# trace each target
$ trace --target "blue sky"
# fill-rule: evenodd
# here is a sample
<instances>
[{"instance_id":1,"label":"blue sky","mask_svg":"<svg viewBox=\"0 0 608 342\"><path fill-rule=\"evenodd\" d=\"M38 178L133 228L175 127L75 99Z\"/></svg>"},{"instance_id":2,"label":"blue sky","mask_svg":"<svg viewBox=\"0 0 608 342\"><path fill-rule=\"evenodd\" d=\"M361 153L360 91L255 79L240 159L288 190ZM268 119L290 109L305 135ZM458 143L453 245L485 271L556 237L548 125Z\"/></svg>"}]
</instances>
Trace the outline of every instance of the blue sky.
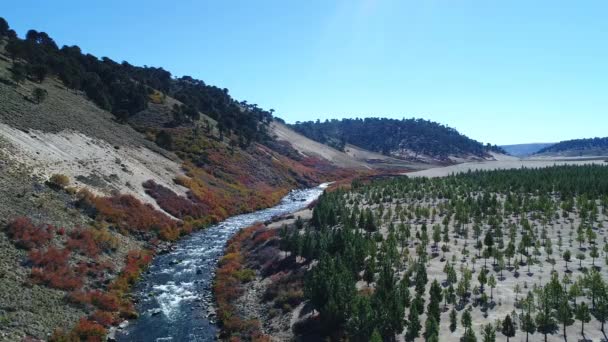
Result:
<instances>
[{"instance_id":1,"label":"blue sky","mask_svg":"<svg viewBox=\"0 0 608 342\"><path fill-rule=\"evenodd\" d=\"M426 0L274 1L225 0L209 1L115 1L22 0L0 2L0 13L22 37L29 28L47 32L61 45L78 45L86 52L138 65L162 66L177 76L189 75L228 89L235 98L276 110L276 114L288 121L362 116L420 117L446 124L477 140L499 144L555 141L581 137L608 136L608 5L607 1L493 1Z\"/></svg>"}]
</instances>

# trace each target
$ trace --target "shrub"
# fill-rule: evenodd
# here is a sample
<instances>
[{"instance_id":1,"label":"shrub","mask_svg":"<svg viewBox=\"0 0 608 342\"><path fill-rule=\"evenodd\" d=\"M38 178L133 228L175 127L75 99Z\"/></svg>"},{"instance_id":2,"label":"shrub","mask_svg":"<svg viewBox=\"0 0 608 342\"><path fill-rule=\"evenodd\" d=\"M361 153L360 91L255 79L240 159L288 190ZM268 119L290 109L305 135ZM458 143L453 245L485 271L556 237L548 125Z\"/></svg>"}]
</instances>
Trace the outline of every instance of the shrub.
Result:
<instances>
[{"instance_id":1,"label":"shrub","mask_svg":"<svg viewBox=\"0 0 608 342\"><path fill-rule=\"evenodd\" d=\"M131 195L117 195L109 197L102 197L96 196L87 191L80 191L78 194L78 206L84 210L90 215L100 221L104 221L113 225L120 231L125 234L130 233L150 233L167 231L172 233L163 235L169 237L179 236L179 230L178 223L148 204L143 203Z\"/></svg>"},{"instance_id":2,"label":"shrub","mask_svg":"<svg viewBox=\"0 0 608 342\"><path fill-rule=\"evenodd\" d=\"M48 182L50 186L58 189L62 189L69 185L70 181L68 176L61 174L53 174L50 178Z\"/></svg>"},{"instance_id":3,"label":"shrub","mask_svg":"<svg viewBox=\"0 0 608 342\"><path fill-rule=\"evenodd\" d=\"M48 92L44 89L37 87L35 87L32 91L32 97L35 103L38 104L42 103L47 98L48 94Z\"/></svg>"},{"instance_id":4,"label":"shrub","mask_svg":"<svg viewBox=\"0 0 608 342\"><path fill-rule=\"evenodd\" d=\"M43 225L37 226L32 223L30 219L23 217L19 217L11 222L7 227L7 234L14 242L17 247L29 250L35 248L39 248L47 244L53 237L54 227L49 225Z\"/></svg>"},{"instance_id":5,"label":"shrub","mask_svg":"<svg viewBox=\"0 0 608 342\"><path fill-rule=\"evenodd\" d=\"M26 79L27 75L27 71L26 66L22 63L14 63L12 67L10 68L11 76L12 80L16 83L20 83L24 81Z\"/></svg>"},{"instance_id":6,"label":"shrub","mask_svg":"<svg viewBox=\"0 0 608 342\"><path fill-rule=\"evenodd\" d=\"M209 210L207 206L199 202L194 197L192 200L178 195L169 189L156 183L152 179L142 184L147 194L154 198L155 200L162 209L174 216L183 220L187 216L194 218L199 218L203 217L209 213Z\"/></svg>"},{"instance_id":7,"label":"shrub","mask_svg":"<svg viewBox=\"0 0 608 342\"><path fill-rule=\"evenodd\" d=\"M255 271L251 269L243 269L235 272L235 277L240 281L244 283L249 282L255 278Z\"/></svg>"},{"instance_id":8,"label":"shrub","mask_svg":"<svg viewBox=\"0 0 608 342\"><path fill-rule=\"evenodd\" d=\"M100 341L104 339L107 333L106 329L101 325L95 322L89 320L85 318L82 318L74 329L70 335L78 338L82 341Z\"/></svg>"},{"instance_id":9,"label":"shrub","mask_svg":"<svg viewBox=\"0 0 608 342\"><path fill-rule=\"evenodd\" d=\"M92 237L95 242L102 250L106 252L115 251L117 248L119 241L109 230L105 228L95 229L90 230Z\"/></svg>"},{"instance_id":10,"label":"shrub","mask_svg":"<svg viewBox=\"0 0 608 342\"><path fill-rule=\"evenodd\" d=\"M114 295L102 292L98 290L90 291L91 304L102 310L109 311L115 311L119 310L119 306L120 304L118 299Z\"/></svg>"},{"instance_id":11,"label":"shrub","mask_svg":"<svg viewBox=\"0 0 608 342\"><path fill-rule=\"evenodd\" d=\"M83 283L82 279L76 276L73 271L68 265L68 261L70 254L69 250L63 249L58 249L54 247L48 247L45 251L39 250L31 250L29 258L33 265L30 277L34 283L48 286L54 288L65 290L73 290L82 287Z\"/></svg>"},{"instance_id":12,"label":"shrub","mask_svg":"<svg viewBox=\"0 0 608 342\"><path fill-rule=\"evenodd\" d=\"M69 238L65 246L71 251L80 251L84 255L94 258L98 255L101 251L96 242L90 230L85 230L80 228L76 229L69 233Z\"/></svg>"},{"instance_id":13,"label":"shrub","mask_svg":"<svg viewBox=\"0 0 608 342\"><path fill-rule=\"evenodd\" d=\"M99 310L96 310L90 317L91 320L105 327L109 327L117 322L115 315L111 312Z\"/></svg>"}]
</instances>

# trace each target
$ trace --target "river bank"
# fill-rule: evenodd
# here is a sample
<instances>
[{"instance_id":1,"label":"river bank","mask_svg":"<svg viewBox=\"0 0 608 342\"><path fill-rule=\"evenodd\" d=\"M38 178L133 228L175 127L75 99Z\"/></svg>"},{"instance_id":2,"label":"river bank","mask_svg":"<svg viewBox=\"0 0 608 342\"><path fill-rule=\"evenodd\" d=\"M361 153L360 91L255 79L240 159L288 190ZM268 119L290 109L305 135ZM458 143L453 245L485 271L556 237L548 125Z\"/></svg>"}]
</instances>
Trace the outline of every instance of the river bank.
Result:
<instances>
[{"instance_id":1,"label":"river bank","mask_svg":"<svg viewBox=\"0 0 608 342\"><path fill-rule=\"evenodd\" d=\"M267 221L274 217L297 211L307 206L319 196L327 185L323 184L311 189L291 191L277 206L247 214L234 216L220 223L186 237L175 244L169 253L158 255L154 260L141 280L134 288L134 300L141 317L116 333L115 338L120 341L167 339L197 341L206 341L215 339L218 329L216 323L211 290L217 262L223 253L226 242L234 233L257 222Z\"/></svg>"}]
</instances>

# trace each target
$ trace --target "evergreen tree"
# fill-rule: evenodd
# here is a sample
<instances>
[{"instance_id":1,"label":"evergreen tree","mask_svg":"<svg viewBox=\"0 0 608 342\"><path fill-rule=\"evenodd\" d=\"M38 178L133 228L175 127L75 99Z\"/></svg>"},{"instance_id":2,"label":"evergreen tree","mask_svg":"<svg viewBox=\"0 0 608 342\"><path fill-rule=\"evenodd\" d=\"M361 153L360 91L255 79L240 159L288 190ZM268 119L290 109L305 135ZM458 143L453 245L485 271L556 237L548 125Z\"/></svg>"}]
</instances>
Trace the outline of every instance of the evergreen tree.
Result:
<instances>
[{"instance_id":1,"label":"evergreen tree","mask_svg":"<svg viewBox=\"0 0 608 342\"><path fill-rule=\"evenodd\" d=\"M566 270L568 270L568 262L570 262L571 258L571 254L569 250L566 250L563 255L563 258L566 264Z\"/></svg>"},{"instance_id":2,"label":"evergreen tree","mask_svg":"<svg viewBox=\"0 0 608 342\"><path fill-rule=\"evenodd\" d=\"M536 330L536 326L534 321L532 317L529 312L528 312L523 315L522 320L522 325L521 327L522 331L526 332L526 342L529 340L529 334L534 334Z\"/></svg>"},{"instance_id":3,"label":"evergreen tree","mask_svg":"<svg viewBox=\"0 0 608 342\"><path fill-rule=\"evenodd\" d=\"M581 321L581 333L584 337L584 324L589 322L591 318L588 306L583 302L578 305L576 309L576 315L575 315L577 320Z\"/></svg>"},{"instance_id":4,"label":"evergreen tree","mask_svg":"<svg viewBox=\"0 0 608 342\"><path fill-rule=\"evenodd\" d=\"M562 298L560 298L556 313L556 318L559 323L563 325L563 333L565 339L567 336L566 332L566 328L574 323L572 310L569 304L566 296L562 296Z\"/></svg>"},{"instance_id":5,"label":"evergreen tree","mask_svg":"<svg viewBox=\"0 0 608 342\"><path fill-rule=\"evenodd\" d=\"M541 289L538 298L538 303L537 307L538 311L535 320L538 332L543 334L545 342L547 341L547 335L553 333L557 329L557 325L553 315L552 294L550 284Z\"/></svg>"},{"instance_id":6,"label":"evergreen tree","mask_svg":"<svg viewBox=\"0 0 608 342\"><path fill-rule=\"evenodd\" d=\"M490 296L490 300L494 301L493 300L493 289L496 287L497 283L495 278L494 275L490 275L490 276L488 279L488 284L491 290Z\"/></svg>"},{"instance_id":7,"label":"evergreen tree","mask_svg":"<svg viewBox=\"0 0 608 342\"><path fill-rule=\"evenodd\" d=\"M483 342L495 342L496 340L496 334L494 326L492 324L488 323L489 324L484 325L482 333L483 337Z\"/></svg>"},{"instance_id":8,"label":"evergreen tree","mask_svg":"<svg viewBox=\"0 0 608 342\"><path fill-rule=\"evenodd\" d=\"M48 92L44 89L37 87L35 87L32 92L32 97L35 103L38 104L42 103L47 98L48 94Z\"/></svg>"},{"instance_id":9,"label":"evergreen tree","mask_svg":"<svg viewBox=\"0 0 608 342\"><path fill-rule=\"evenodd\" d=\"M420 332L421 326L419 319L419 310L417 306L418 305L417 301L413 301L410 310L408 317L408 321L407 330L405 337L407 341L414 341L418 337Z\"/></svg>"},{"instance_id":10,"label":"evergreen tree","mask_svg":"<svg viewBox=\"0 0 608 342\"><path fill-rule=\"evenodd\" d=\"M378 330L374 329L372 336L371 334L370 342L383 342L383 340Z\"/></svg>"},{"instance_id":11,"label":"evergreen tree","mask_svg":"<svg viewBox=\"0 0 608 342\"><path fill-rule=\"evenodd\" d=\"M456 330L457 326L457 313L455 309L451 309L449 317L450 317L450 322L449 329L452 333L453 332Z\"/></svg>"},{"instance_id":12,"label":"evergreen tree","mask_svg":"<svg viewBox=\"0 0 608 342\"><path fill-rule=\"evenodd\" d=\"M503 319L501 333L507 338L507 342L508 342L511 337L514 337L516 332L514 323L509 315L507 315L504 320Z\"/></svg>"}]
</instances>

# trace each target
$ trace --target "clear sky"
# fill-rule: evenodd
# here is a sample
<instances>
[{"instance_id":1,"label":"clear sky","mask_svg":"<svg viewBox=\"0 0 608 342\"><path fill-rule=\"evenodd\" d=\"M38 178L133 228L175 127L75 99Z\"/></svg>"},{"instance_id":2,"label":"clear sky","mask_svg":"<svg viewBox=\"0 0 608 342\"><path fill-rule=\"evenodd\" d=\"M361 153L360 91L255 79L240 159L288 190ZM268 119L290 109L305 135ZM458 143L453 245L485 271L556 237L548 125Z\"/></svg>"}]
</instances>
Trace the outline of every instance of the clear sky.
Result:
<instances>
[{"instance_id":1,"label":"clear sky","mask_svg":"<svg viewBox=\"0 0 608 342\"><path fill-rule=\"evenodd\" d=\"M228 88L235 98L276 110L276 114L289 122L330 118L374 116L426 118L446 124L477 140L500 144L534 142L550 142L581 137L608 136L608 1L481 0L477 1L439 0L335 0L291 1L287 0L145 1L20 0L0 2L0 13L22 38L30 27L47 33L61 45L78 45L86 52L138 65L162 66L177 76L190 75L211 84Z\"/></svg>"}]
</instances>

